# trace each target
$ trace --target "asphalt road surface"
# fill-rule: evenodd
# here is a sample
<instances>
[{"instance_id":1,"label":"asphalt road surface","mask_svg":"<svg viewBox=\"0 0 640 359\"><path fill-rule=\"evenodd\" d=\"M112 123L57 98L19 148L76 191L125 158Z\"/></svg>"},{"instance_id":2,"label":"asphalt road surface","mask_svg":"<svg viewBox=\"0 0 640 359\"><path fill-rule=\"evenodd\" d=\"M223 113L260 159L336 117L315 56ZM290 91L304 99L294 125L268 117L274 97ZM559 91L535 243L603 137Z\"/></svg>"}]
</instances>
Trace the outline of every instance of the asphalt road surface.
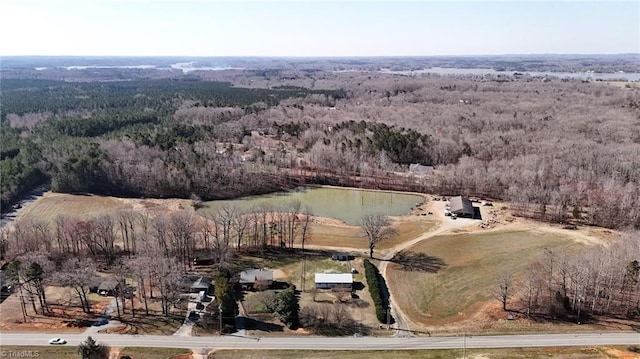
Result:
<instances>
[{"instance_id":1,"label":"asphalt road surface","mask_svg":"<svg viewBox=\"0 0 640 359\"><path fill-rule=\"evenodd\" d=\"M98 334L93 336L100 344L121 347L129 346L165 348L247 349L360 350L449 349L478 348L559 347L563 346L640 345L640 333L597 333L595 334L548 334L526 335L483 336L433 337L422 338L414 337L409 338L351 337L277 337L261 338L229 336L215 337L185 337L169 336ZM74 334L0 333L0 345L37 346L48 345L48 340L55 337L65 338L70 346L75 346L86 339L86 335Z\"/></svg>"}]
</instances>

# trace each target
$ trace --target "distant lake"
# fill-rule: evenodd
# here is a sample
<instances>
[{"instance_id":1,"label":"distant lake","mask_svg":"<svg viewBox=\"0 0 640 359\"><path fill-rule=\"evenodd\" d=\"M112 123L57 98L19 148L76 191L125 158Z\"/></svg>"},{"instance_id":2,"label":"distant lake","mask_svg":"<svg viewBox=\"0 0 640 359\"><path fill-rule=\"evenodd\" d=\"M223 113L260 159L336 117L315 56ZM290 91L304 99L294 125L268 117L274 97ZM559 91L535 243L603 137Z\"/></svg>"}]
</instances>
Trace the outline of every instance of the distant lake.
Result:
<instances>
[{"instance_id":1,"label":"distant lake","mask_svg":"<svg viewBox=\"0 0 640 359\"><path fill-rule=\"evenodd\" d=\"M581 72L551 72L529 71L500 71L489 68L454 68L432 67L432 68L417 70L398 70L382 69L378 72L384 73L408 75L428 74L451 75L498 75L511 76L517 73L534 77L549 77L566 78L586 80L590 79L595 80L613 81L615 80L640 81L640 73L627 73L623 72L609 73Z\"/></svg>"},{"instance_id":2,"label":"distant lake","mask_svg":"<svg viewBox=\"0 0 640 359\"><path fill-rule=\"evenodd\" d=\"M232 200L210 201L203 203L207 208L214 209L220 208L224 204L234 204L246 210L258 205L282 206L294 200L300 200L303 209L307 205L311 210L313 215L338 219L350 225L357 225L357 221L366 213L381 213L392 216L397 216L406 214L415 206L424 202L424 197L417 195L389 192L323 187L302 187L291 191L258 196L245 197Z\"/></svg>"}]
</instances>

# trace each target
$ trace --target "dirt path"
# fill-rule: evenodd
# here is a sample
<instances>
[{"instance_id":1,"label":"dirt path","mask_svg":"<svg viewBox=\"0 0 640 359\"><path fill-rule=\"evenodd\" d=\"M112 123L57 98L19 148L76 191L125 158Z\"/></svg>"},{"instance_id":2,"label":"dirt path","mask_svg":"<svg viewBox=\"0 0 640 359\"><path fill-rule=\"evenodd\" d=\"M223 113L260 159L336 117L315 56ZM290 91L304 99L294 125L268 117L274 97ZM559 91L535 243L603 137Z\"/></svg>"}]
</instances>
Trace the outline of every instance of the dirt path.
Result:
<instances>
[{"instance_id":1,"label":"dirt path","mask_svg":"<svg viewBox=\"0 0 640 359\"><path fill-rule=\"evenodd\" d=\"M429 210L433 212L435 217L440 224L410 241L404 242L390 249L386 255L381 260L378 265L379 270L383 278L387 279L387 270L389 261L398 253L411 247L424 240L449 231L461 228L477 225L479 221L471 219L461 218L454 220L444 215L447 202L431 202L428 206ZM400 307L396 305L396 300L398 293L394 293L389 287L390 312L395 320L396 336L403 337L409 337L413 336L409 330L418 326L407 317Z\"/></svg>"}]
</instances>

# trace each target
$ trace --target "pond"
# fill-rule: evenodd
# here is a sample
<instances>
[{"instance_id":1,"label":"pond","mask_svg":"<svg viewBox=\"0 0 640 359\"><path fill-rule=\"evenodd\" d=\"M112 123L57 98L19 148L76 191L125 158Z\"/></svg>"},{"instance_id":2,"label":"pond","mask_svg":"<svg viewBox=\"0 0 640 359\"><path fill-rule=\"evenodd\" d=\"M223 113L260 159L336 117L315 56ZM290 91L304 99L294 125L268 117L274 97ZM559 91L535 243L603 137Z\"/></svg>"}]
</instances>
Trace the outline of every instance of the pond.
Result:
<instances>
[{"instance_id":1,"label":"pond","mask_svg":"<svg viewBox=\"0 0 640 359\"><path fill-rule=\"evenodd\" d=\"M329 187L301 187L287 192L281 192L265 195L245 197L232 200L209 201L204 203L205 208L216 209L225 204L234 204L241 208L246 209L265 204L276 207L283 206L296 200L300 201L302 205L301 210L306 206L310 208L313 215L338 219L350 225L357 225L358 220L366 213L380 213L392 216L397 216L406 214L415 206L424 202L424 197L417 195L392 192L374 191Z\"/></svg>"}]
</instances>

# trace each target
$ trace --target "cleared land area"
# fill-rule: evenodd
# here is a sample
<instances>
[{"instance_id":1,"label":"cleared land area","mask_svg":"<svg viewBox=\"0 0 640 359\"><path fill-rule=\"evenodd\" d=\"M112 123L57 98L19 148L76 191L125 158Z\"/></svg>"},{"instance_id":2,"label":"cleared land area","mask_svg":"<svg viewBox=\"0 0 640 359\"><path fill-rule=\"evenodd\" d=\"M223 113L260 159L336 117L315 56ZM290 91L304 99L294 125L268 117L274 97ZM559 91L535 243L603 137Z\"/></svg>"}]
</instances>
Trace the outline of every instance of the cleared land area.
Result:
<instances>
[{"instance_id":1,"label":"cleared land area","mask_svg":"<svg viewBox=\"0 0 640 359\"><path fill-rule=\"evenodd\" d=\"M311 227L310 239L304 245L308 246L330 248L350 248L367 253L368 244L366 239L360 232L359 227L337 224L326 223L326 221L319 221L319 223L313 223ZM398 217L393 227L398 231L398 235L392 238L382 241L376 246L376 250L382 250L383 252L399 244L412 239L429 230L435 227L436 222L430 219L411 219L408 217Z\"/></svg>"},{"instance_id":2,"label":"cleared land area","mask_svg":"<svg viewBox=\"0 0 640 359\"><path fill-rule=\"evenodd\" d=\"M21 213L18 220L28 218L52 222L59 216L66 216L74 218L81 218L85 219L107 214L112 214L120 210L132 209L132 206L117 198L91 195L76 195L48 192L26 208Z\"/></svg>"},{"instance_id":3,"label":"cleared land area","mask_svg":"<svg viewBox=\"0 0 640 359\"><path fill-rule=\"evenodd\" d=\"M391 290L396 293L403 293L398 298L400 307L418 328L433 331L449 326L449 330L456 328L450 326L455 323L469 330L488 330L486 326L508 316L499 309L499 304L493 295L497 276L504 271L520 274L531 263L542 256L545 250L556 250L580 247L569 234L523 229L513 226L506 226L499 229L482 232L441 235L427 239L410 248L408 254L423 254L435 262L441 262L433 272L403 269L400 263L392 263L387 271L387 282ZM460 323L468 319L474 319L466 323Z\"/></svg>"}]
</instances>

